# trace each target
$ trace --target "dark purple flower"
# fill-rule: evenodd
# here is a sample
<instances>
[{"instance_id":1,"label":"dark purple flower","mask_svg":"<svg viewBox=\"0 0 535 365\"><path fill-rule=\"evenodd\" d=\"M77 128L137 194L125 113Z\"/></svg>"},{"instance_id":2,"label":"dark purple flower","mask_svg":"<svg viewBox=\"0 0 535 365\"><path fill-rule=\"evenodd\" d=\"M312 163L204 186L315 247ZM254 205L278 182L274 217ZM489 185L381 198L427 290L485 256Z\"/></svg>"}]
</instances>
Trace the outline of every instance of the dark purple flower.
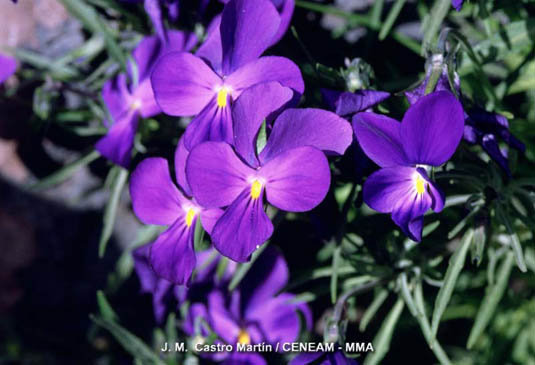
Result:
<instances>
[{"instance_id":1,"label":"dark purple flower","mask_svg":"<svg viewBox=\"0 0 535 365\"><path fill-rule=\"evenodd\" d=\"M185 133L185 145L189 151L196 145L207 140L232 142L232 116L230 110L232 102L237 99L244 89L259 83L277 81L299 93L303 93L304 85L298 66L286 58L273 56L259 57L270 44L279 27L280 17L270 0L231 0L226 5L221 17L220 26L212 25L207 40L199 50L196 56L186 53L173 53L161 58L156 66L152 75L152 83L157 102L165 113L177 116L196 116L191 122Z\"/></svg>"},{"instance_id":2,"label":"dark purple flower","mask_svg":"<svg viewBox=\"0 0 535 365\"><path fill-rule=\"evenodd\" d=\"M206 142L194 147L188 159L186 173L194 196L203 206L211 208L227 207L223 215L216 224L212 232L212 241L219 252L233 260L241 262L247 261L252 252L272 235L273 225L264 210L264 193L269 203L284 211L301 212L311 210L324 199L330 184L330 168L323 151L342 155L351 142L352 134L349 123L333 113L318 109L287 109L276 120L265 147L257 157L256 150L256 136L264 119L273 120L273 113L285 105L292 97L292 90L274 82L257 85L244 91L233 107L234 133L233 146L225 142Z\"/></svg>"},{"instance_id":3,"label":"dark purple flower","mask_svg":"<svg viewBox=\"0 0 535 365\"><path fill-rule=\"evenodd\" d=\"M5 81L13 74L14 74L17 68L17 62L15 58L5 55L0 53L0 84L1 84Z\"/></svg>"},{"instance_id":4,"label":"dark purple flower","mask_svg":"<svg viewBox=\"0 0 535 365\"><path fill-rule=\"evenodd\" d=\"M300 332L300 325L299 310L304 316L307 328L311 328L312 316L309 307L304 303L295 302L295 295L288 293L279 293L287 283L289 274L287 265L283 257L276 249L269 247L253 265L236 290L230 293L222 290L215 290L208 295L207 304L201 303L192 304L184 329L189 335L205 337L208 333L195 327L195 321L199 322L198 317L202 318L217 335L220 341L235 346L239 343L247 345L265 343L274 345L278 342L293 342L297 340ZM259 354L251 353L219 354L226 357L226 364L264 364Z\"/></svg>"},{"instance_id":5,"label":"dark purple flower","mask_svg":"<svg viewBox=\"0 0 535 365\"><path fill-rule=\"evenodd\" d=\"M309 364L332 365L356 365L358 364L355 360L347 358L343 353L343 352L338 350L334 352L324 352L304 353L300 354L293 359L288 365L305 365Z\"/></svg>"},{"instance_id":6,"label":"dark purple flower","mask_svg":"<svg viewBox=\"0 0 535 365\"><path fill-rule=\"evenodd\" d=\"M390 93L381 91L371 90L358 90L353 93L349 92L344 92L326 89L322 89L321 91L323 98L331 110L335 111L340 116L346 116L365 111L387 99L390 95Z\"/></svg>"},{"instance_id":7,"label":"dark purple flower","mask_svg":"<svg viewBox=\"0 0 535 365\"><path fill-rule=\"evenodd\" d=\"M148 158L141 162L132 174L130 182L130 193L135 214L143 223L168 226L167 230L161 234L151 246L149 258L150 264L158 276L177 284L187 284L196 263L195 251L193 246L195 227L198 216L204 228L209 234L222 213L221 209L206 209L195 200L188 198L185 194L189 195L190 189L183 177L184 163L185 159L181 156L186 153L181 140L175 154L175 161L176 177L182 191L175 186L171 178L166 160L162 158Z\"/></svg>"},{"instance_id":8,"label":"dark purple flower","mask_svg":"<svg viewBox=\"0 0 535 365\"><path fill-rule=\"evenodd\" d=\"M285 34L291 22L291 21L295 6L295 0L270 0L276 8L279 13L281 20L278 31L273 38L271 42L272 45L277 43ZM226 4L231 0L219 0Z\"/></svg>"},{"instance_id":9,"label":"dark purple flower","mask_svg":"<svg viewBox=\"0 0 535 365\"><path fill-rule=\"evenodd\" d=\"M161 110L155 100L150 81L150 74L157 59L168 52L191 49L196 41L194 36L178 31L170 31L168 35L169 41L164 43L156 36L145 37L135 49L132 56L137 66L137 84L128 84L127 78L135 80L133 66L129 64L128 75L121 74L104 84L102 94L104 100L112 118L107 135L100 139L96 145L96 149L103 155L115 163L124 167L128 166L130 162L133 143L139 117L149 117L159 114Z\"/></svg>"},{"instance_id":10,"label":"dark purple flower","mask_svg":"<svg viewBox=\"0 0 535 365\"><path fill-rule=\"evenodd\" d=\"M460 11L463 5L464 0L452 0L452 6L458 11Z\"/></svg>"},{"instance_id":11,"label":"dark purple flower","mask_svg":"<svg viewBox=\"0 0 535 365\"><path fill-rule=\"evenodd\" d=\"M461 104L450 92L438 91L421 98L407 110L401 123L386 116L372 113L358 113L353 119L353 126L359 143L368 157L381 167L367 179L363 187L364 201L373 209L383 213L391 213L393 221L399 226L408 237L416 241L420 241L423 224L423 215L430 207L436 212L442 211L444 204L444 196L440 189L430 180L426 169L443 164L453 155L463 135L464 123L464 114Z\"/></svg>"},{"instance_id":12,"label":"dark purple flower","mask_svg":"<svg viewBox=\"0 0 535 365\"><path fill-rule=\"evenodd\" d=\"M510 172L508 164L507 151L500 148L496 137L500 137L508 146L516 149L521 152L525 152L525 145L512 134L510 133L508 121L504 116L497 113L491 113L477 107L467 112L464 131L464 139L472 144L479 143L491 158L510 176Z\"/></svg>"},{"instance_id":13,"label":"dark purple flower","mask_svg":"<svg viewBox=\"0 0 535 365\"><path fill-rule=\"evenodd\" d=\"M170 310L175 310L167 305L169 297L174 297L180 306L188 298L188 294L195 295L197 291L204 293L208 292L217 287L221 287L228 284L236 268L237 264L231 261L226 264L225 271L218 281L216 270L221 258L215 250L211 249L196 253L197 259L196 268L188 287L177 285L157 275L151 267L149 259L151 243L138 248L133 252L134 264L135 269L141 284L141 292L152 294L153 304L153 308L156 321L160 323L164 320L165 314Z\"/></svg>"}]
</instances>

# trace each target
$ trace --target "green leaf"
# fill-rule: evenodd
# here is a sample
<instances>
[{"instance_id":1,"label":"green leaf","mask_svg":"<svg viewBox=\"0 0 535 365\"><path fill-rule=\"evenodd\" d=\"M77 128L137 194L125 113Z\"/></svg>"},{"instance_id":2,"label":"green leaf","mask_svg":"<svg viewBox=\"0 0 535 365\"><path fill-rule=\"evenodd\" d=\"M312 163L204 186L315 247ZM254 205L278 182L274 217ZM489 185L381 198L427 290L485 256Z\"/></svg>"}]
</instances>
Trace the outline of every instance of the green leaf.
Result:
<instances>
[{"instance_id":1,"label":"green leaf","mask_svg":"<svg viewBox=\"0 0 535 365\"><path fill-rule=\"evenodd\" d=\"M256 142L256 149L257 155L261 155L260 154L265 146L267 141L266 126L266 120L264 120L259 130Z\"/></svg>"},{"instance_id":2,"label":"green leaf","mask_svg":"<svg viewBox=\"0 0 535 365\"><path fill-rule=\"evenodd\" d=\"M494 284L490 284L487 288L486 293L482 301L468 339L467 348L471 349L487 326L495 311L497 306L504 294L506 289L510 274L512 270L514 259L514 255L512 251L508 251L499 269L496 282Z\"/></svg>"},{"instance_id":3,"label":"green leaf","mask_svg":"<svg viewBox=\"0 0 535 365\"><path fill-rule=\"evenodd\" d=\"M104 211L103 220L103 227L100 238L99 245L99 257L101 258L104 256L107 244L112 234L116 218L117 208L123 189L126 184L128 177L128 170L115 166L110 171L111 174L114 169L117 173L112 183L110 196Z\"/></svg>"},{"instance_id":4,"label":"green leaf","mask_svg":"<svg viewBox=\"0 0 535 365\"><path fill-rule=\"evenodd\" d=\"M41 191L63 182L73 175L77 170L83 166L87 165L95 160L101 156L96 150L92 150L81 157L77 160L65 166L59 170L50 175L36 183L29 186L28 185L28 189L35 191Z\"/></svg>"},{"instance_id":5,"label":"green leaf","mask_svg":"<svg viewBox=\"0 0 535 365\"><path fill-rule=\"evenodd\" d=\"M480 42L473 47L474 52L478 54L484 63L489 62L500 61L513 52L518 52L524 49L529 49L533 45L535 37L535 19L530 19L512 22L506 25L498 32L493 33L491 37L484 41ZM461 76L469 73L475 67L474 60L470 58L464 58L459 68L459 73Z\"/></svg>"},{"instance_id":6,"label":"green leaf","mask_svg":"<svg viewBox=\"0 0 535 365\"><path fill-rule=\"evenodd\" d=\"M341 247L341 245L338 245L335 249L333 253L332 264L332 271L330 283L330 290L331 300L332 304L335 304L337 300L338 275L338 269L340 265Z\"/></svg>"},{"instance_id":7,"label":"green leaf","mask_svg":"<svg viewBox=\"0 0 535 365\"><path fill-rule=\"evenodd\" d=\"M240 264L236 270L235 273L228 286L228 291L233 291L241 281L247 273L251 267L268 245L269 241L263 244L253 253L250 262Z\"/></svg>"},{"instance_id":8,"label":"green leaf","mask_svg":"<svg viewBox=\"0 0 535 365\"><path fill-rule=\"evenodd\" d=\"M373 318L377 312L388 296L388 290L382 288L375 296L373 301L368 307L363 315L359 325L359 329L362 333L366 330L367 326Z\"/></svg>"},{"instance_id":9,"label":"green leaf","mask_svg":"<svg viewBox=\"0 0 535 365\"><path fill-rule=\"evenodd\" d=\"M423 334L431 350L432 350L436 357L442 365L451 365L451 361L441 346L439 342L434 339L432 335L430 325L426 313L425 308L425 304L423 296L422 283L421 281L417 281L414 289L415 295L414 300L419 314L416 318L421 328Z\"/></svg>"},{"instance_id":10,"label":"green leaf","mask_svg":"<svg viewBox=\"0 0 535 365\"><path fill-rule=\"evenodd\" d=\"M33 97L33 111L39 118L43 120L47 120L49 116L50 112L53 108L52 104L53 100L58 96L58 92L53 90L46 84L35 89Z\"/></svg>"},{"instance_id":11,"label":"green leaf","mask_svg":"<svg viewBox=\"0 0 535 365\"><path fill-rule=\"evenodd\" d=\"M148 364L164 365L164 363L150 348L150 347L139 338L118 324L105 318L90 315L90 318L99 326L109 331L113 336L121 345L124 349L134 357L140 360L142 364Z\"/></svg>"},{"instance_id":12,"label":"green leaf","mask_svg":"<svg viewBox=\"0 0 535 365\"><path fill-rule=\"evenodd\" d=\"M402 296L410 311L413 316L416 317L419 315L418 310L412 298L412 297L408 284L407 274L404 272L399 276L398 281L401 291Z\"/></svg>"},{"instance_id":13,"label":"green leaf","mask_svg":"<svg viewBox=\"0 0 535 365\"><path fill-rule=\"evenodd\" d=\"M433 5L429 13L422 23L422 31L424 35L423 41L424 47L427 47L433 43L437 34L440 29L443 22L446 16L451 9L451 0L436 0Z\"/></svg>"},{"instance_id":14,"label":"green leaf","mask_svg":"<svg viewBox=\"0 0 535 365\"><path fill-rule=\"evenodd\" d=\"M472 262L479 266L482 260L485 245L486 241L486 226L482 224L474 229L474 236L473 243L471 246L471 254Z\"/></svg>"},{"instance_id":15,"label":"green leaf","mask_svg":"<svg viewBox=\"0 0 535 365\"><path fill-rule=\"evenodd\" d=\"M364 365L373 365L380 364L381 361L388 352L394 330L404 307L404 301L400 296L385 319L373 341L375 351L370 354L365 358Z\"/></svg>"},{"instance_id":16,"label":"green leaf","mask_svg":"<svg viewBox=\"0 0 535 365\"><path fill-rule=\"evenodd\" d=\"M396 0L396 1L390 10L385 21L384 22L381 28L378 37L380 41L384 40L389 33L394 23L398 17L406 2L406 0Z\"/></svg>"},{"instance_id":17,"label":"green leaf","mask_svg":"<svg viewBox=\"0 0 535 365\"><path fill-rule=\"evenodd\" d=\"M468 250L472 243L473 234L473 230L469 228L456 248L454 254L450 257L448 268L446 272L442 287L440 289L435 301L434 312L433 310L431 331L433 337L432 341L434 341L434 337L436 337L440 320L449 302L459 275L465 263Z\"/></svg>"},{"instance_id":18,"label":"green leaf","mask_svg":"<svg viewBox=\"0 0 535 365\"><path fill-rule=\"evenodd\" d=\"M112 58L114 58L119 64L123 72L126 72L126 57L120 47L115 40L113 31L97 12L94 7L88 4L83 0L60 0L68 12L80 20L86 29L95 34L99 34L104 38L108 52Z\"/></svg>"},{"instance_id":19,"label":"green leaf","mask_svg":"<svg viewBox=\"0 0 535 365\"><path fill-rule=\"evenodd\" d=\"M522 272L526 272L527 269L523 252L521 243L508 218L506 214L500 206L497 206L496 211L497 216L505 226L508 234L510 238L511 245L514 253L517 265Z\"/></svg>"},{"instance_id":20,"label":"green leaf","mask_svg":"<svg viewBox=\"0 0 535 365\"><path fill-rule=\"evenodd\" d=\"M97 293L97 302L101 316L105 319L111 321L116 322L118 319L118 317L109 303L102 290L98 290Z\"/></svg>"}]
</instances>

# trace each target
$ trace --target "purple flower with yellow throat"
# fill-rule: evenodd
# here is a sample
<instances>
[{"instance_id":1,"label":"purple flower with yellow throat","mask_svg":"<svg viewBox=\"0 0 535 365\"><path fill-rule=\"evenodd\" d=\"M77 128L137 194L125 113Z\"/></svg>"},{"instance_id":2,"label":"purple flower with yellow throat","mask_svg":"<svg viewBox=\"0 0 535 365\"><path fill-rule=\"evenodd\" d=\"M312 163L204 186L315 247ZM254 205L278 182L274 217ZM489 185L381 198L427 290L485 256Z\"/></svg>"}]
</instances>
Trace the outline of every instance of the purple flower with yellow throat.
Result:
<instances>
[{"instance_id":1,"label":"purple flower with yellow throat","mask_svg":"<svg viewBox=\"0 0 535 365\"><path fill-rule=\"evenodd\" d=\"M464 125L464 113L461 104L450 92L438 91L421 98L407 110L401 123L389 117L373 113L359 113L353 119L353 126L357 139L367 156L382 168L366 179L363 189L364 201L373 209L382 213L391 213L392 219L411 240L421 241L424 213L430 208L439 213L444 208L444 196L442 192L428 176L430 168L444 164L454 153L463 135Z\"/></svg>"},{"instance_id":2,"label":"purple flower with yellow throat","mask_svg":"<svg viewBox=\"0 0 535 365\"><path fill-rule=\"evenodd\" d=\"M136 73L133 65L129 63L128 74L121 74L104 84L102 96L112 118L107 134L97 142L96 148L101 154L115 163L124 167L128 166L130 162L133 143L138 123L140 117L146 118L159 114L161 110L155 100L150 81L150 75L157 59L168 52L188 50L197 42L194 36L178 31L168 31L168 42L163 42L156 36L145 37L136 48L132 55L137 67ZM137 74L137 83L135 76Z\"/></svg>"},{"instance_id":3,"label":"purple flower with yellow throat","mask_svg":"<svg viewBox=\"0 0 535 365\"><path fill-rule=\"evenodd\" d=\"M185 131L185 146L189 151L196 145L207 140L233 142L231 105L245 89L256 84L272 81L278 81L283 85L291 88L296 95L303 92L304 84L298 67L289 59L273 56L259 57L268 48L280 25L280 16L272 3L268 0L231 0L225 5L219 26L213 26L205 43L200 48L196 56L188 53L171 53L161 58L157 64L152 75L152 84L157 102L166 114L177 116L196 116Z\"/></svg>"},{"instance_id":4,"label":"purple flower with yellow throat","mask_svg":"<svg viewBox=\"0 0 535 365\"><path fill-rule=\"evenodd\" d=\"M238 344L242 346L251 346L250 350L254 350L254 345L269 344L275 348L276 343L293 342L297 341L300 333L300 322L299 311L303 314L307 328L310 329L312 321L311 311L305 303L296 302L295 295L280 291L287 285L289 274L288 267L282 255L272 247L268 247L255 262L236 290L230 292L220 289L216 289L208 295L206 303L192 303L186 319L184 329L187 334L201 338L208 337L208 328L200 324L203 320L218 337L218 342L229 344L236 348ZM219 359L224 358L224 364L267 364L261 355L255 352L235 352L228 354L219 354ZM278 351L282 351L281 345Z\"/></svg>"},{"instance_id":5,"label":"purple flower with yellow throat","mask_svg":"<svg viewBox=\"0 0 535 365\"><path fill-rule=\"evenodd\" d=\"M17 68L17 63L16 59L6 55L0 53L0 84L7 80L10 76L14 74Z\"/></svg>"},{"instance_id":6,"label":"purple flower with yellow throat","mask_svg":"<svg viewBox=\"0 0 535 365\"><path fill-rule=\"evenodd\" d=\"M147 158L137 166L130 179L130 191L134 213L143 223L148 224L168 226L167 230L163 232L151 246L149 256L150 264L157 275L175 284L187 284L196 264L196 260L194 248L194 239L195 225L199 216L203 227L209 233L222 212L220 209L207 209L201 205L193 198L189 198L191 190L184 176L185 161L187 152L184 148L181 140L175 154L175 165L176 177L179 187L175 186L170 175L167 161L162 158Z\"/></svg>"},{"instance_id":7,"label":"purple flower with yellow throat","mask_svg":"<svg viewBox=\"0 0 535 365\"><path fill-rule=\"evenodd\" d=\"M288 109L281 113L275 121L264 148L258 154L256 147L257 135L264 120L272 121L275 115L293 96L292 90L273 82L257 85L244 91L233 106L234 134L233 145L223 142L205 142L193 148L188 158L186 172L193 194L199 203L208 208L228 207L215 225L211 235L213 244L220 253L238 262L247 261L254 250L272 235L273 225L264 210L264 195L270 204L284 211L301 212L311 210L324 199L330 184L330 169L324 151L342 155L351 142L352 132L349 123L333 113L318 109Z\"/></svg>"}]
</instances>

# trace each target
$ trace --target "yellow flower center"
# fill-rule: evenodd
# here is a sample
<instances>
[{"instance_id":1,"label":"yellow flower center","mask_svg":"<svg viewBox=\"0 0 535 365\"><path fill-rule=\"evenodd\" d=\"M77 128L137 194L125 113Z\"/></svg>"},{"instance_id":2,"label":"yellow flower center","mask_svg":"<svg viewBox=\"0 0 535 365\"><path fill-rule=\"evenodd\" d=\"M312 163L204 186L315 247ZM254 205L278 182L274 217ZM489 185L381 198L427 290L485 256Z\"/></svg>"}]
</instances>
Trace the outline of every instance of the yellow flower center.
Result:
<instances>
[{"instance_id":1,"label":"yellow flower center","mask_svg":"<svg viewBox=\"0 0 535 365\"><path fill-rule=\"evenodd\" d=\"M250 336L246 330L242 329L240 329L240 331L238 335L238 343L247 345L251 343L251 339Z\"/></svg>"},{"instance_id":2,"label":"yellow flower center","mask_svg":"<svg viewBox=\"0 0 535 365\"><path fill-rule=\"evenodd\" d=\"M427 184L427 181L424 180L419 173L417 173L415 181L416 190L418 194L422 194L425 192Z\"/></svg>"},{"instance_id":3,"label":"yellow flower center","mask_svg":"<svg viewBox=\"0 0 535 365\"><path fill-rule=\"evenodd\" d=\"M229 90L225 87L223 87L218 91L217 96L217 105L222 108L227 106L227 99L229 92Z\"/></svg>"},{"instance_id":4,"label":"yellow flower center","mask_svg":"<svg viewBox=\"0 0 535 365\"><path fill-rule=\"evenodd\" d=\"M192 224L197 212L192 208L190 208L187 210L186 219L185 217L187 227L191 227Z\"/></svg>"},{"instance_id":5,"label":"yellow flower center","mask_svg":"<svg viewBox=\"0 0 535 365\"><path fill-rule=\"evenodd\" d=\"M142 107L142 103L141 100L137 99L130 105L130 108L133 110L138 110Z\"/></svg>"},{"instance_id":6,"label":"yellow flower center","mask_svg":"<svg viewBox=\"0 0 535 365\"><path fill-rule=\"evenodd\" d=\"M250 193L252 198L254 199L258 199L261 193L262 188L262 184L260 181L256 180L255 179L252 183L251 187L251 191Z\"/></svg>"}]
</instances>

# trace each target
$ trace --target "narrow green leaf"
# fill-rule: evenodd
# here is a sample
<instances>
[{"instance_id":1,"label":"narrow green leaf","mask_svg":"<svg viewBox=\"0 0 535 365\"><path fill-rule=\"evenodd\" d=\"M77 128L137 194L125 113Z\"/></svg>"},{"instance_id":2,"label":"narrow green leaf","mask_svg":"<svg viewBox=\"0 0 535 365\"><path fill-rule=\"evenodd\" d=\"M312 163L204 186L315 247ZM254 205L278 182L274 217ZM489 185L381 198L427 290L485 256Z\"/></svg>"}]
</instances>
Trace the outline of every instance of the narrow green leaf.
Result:
<instances>
[{"instance_id":1,"label":"narrow green leaf","mask_svg":"<svg viewBox=\"0 0 535 365\"><path fill-rule=\"evenodd\" d=\"M473 230L469 228L456 248L454 254L450 257L448 268L446 272L444 280L436 298L432 319L432 342L436 336L441 318L449 302L459 275L464 265L468 250L472 243L473 234Z\"/></svg>"},{"instance_id":2,"label":"narrow green leaf","mask_svg":"<svg viewBox=\"0 0 535 365\"><path fill-rule=\"evenodd\" d=\"M409 309L411 313L415 317L419 315L418 311L414 302L408 285L408 281L407 276L405 272L404 272L398 277L398 282L400 286L402 296Z\"/></svg>"},{"instance_id":3,"label":"narrow green leaf","mask_svg":"<svg viewBox=\"0 0 535 365\"><path fill-rule=\"evenodd\" d=\"M101 258L104 256L107 244L112 234L116 218L117 208L121 194L128 178L128 170L115 166L111 170L119 170L115 178L112 183L110 196L104 211L103 220L103 227L100 238L99 245L99 257Z\"/></svg>"},{"instance_id":4,"label":"narrow green leaf","mask_svg":"<svg viewBox=\"0 0 535 365\"><path fill-rule=\"evenodd\" d=\"M28 189L35 191L41 191L63 182L73 175L77 170L83 166L87 165L95 160L101 156L96 150L92 150L81 157L77 160L65 166L59 170L50 175L34 184L28 186Z\"/></svg>"},{"instance_id":5,"label":"narrow green leaf","mask_svg":"<svg viewBox=\"0 0 535 365\"><path fill-rule=\"evenodd\" d=\"M364 332L368 325L375 315L388 296L388 290L383 288L375 295L374 299L367 309L363 315L359 325L359 331Z\"/></svg>"},{"instance_id":6,"label":"narrow green leaf","mask_svg":"<svg viewBox=\"0 0 535 365\"><path fill-rule=\"evenodd\" d=\"M470 333L467 344L467 348L471 349L485 329L493 315L499 303L505 292L514 261L514 255L512 251L508 251L499 269L496 282L488 286L480 307L477 313L475 321Z\"/></svg>"},{"instance_id":7,"label":"narrow green leaf","mask_svg":"<svg viewBox=\"0 0 535 365\"><path fill-rule=\"evenodd\" d=\"M265 146L267 141L266 126L266 120L264 120L258 133L257 139L256 142L256 149L257 155L261 155L260 154Z\"/></svg>"},{"instance_id":8,"label":"narrow green leaf","mask_svg":"<svg viewBox=\"0 0 535 365\"><path fill-rule=\"evenodd\" d=\"M340 245L335 248L335 249L333 253L332 264L332 271L330 283L330 289L331 301L333 304L336 303L337 299L338 275L338 269L340 265L339 260L340 262L341 250L341 245Z\"/></svg>"},{"instance_id":9,"label":"narrow green leaf","mask_svg":"<svg viewBox=\"0 0 535 365\"><path fill-rule=\"evenodd\" d=\"M400 296L386 317L373 341L375 351L367 356L364 362L364 365L373 365L380 364L381 361L388 352L394 330L404 307L404 301Z\"/></svg>"},{"instance_id":10,"label":"narrow green leaf","mask_svg":"<svg viewBox=\"0 0 535 365\"><path fill-rule=\"evenodd\" d=\"M139 338L121 326L114 322L104 318L90 315L90 318L99 326L109 331L113 336L121 345L124 349L134 357L140 360L142 364L153 365L151 364L164 365L164 363L150 348L150 347Z\"/></svg>"},{"instance_id":11,"label":"narrow green leaf","mask_svg":"<svg viewBox=\"0 0 535 365\"><path fill-rule=\"evenodd\" d=\"M450 240L454 237L465 227L468 222L480 209L480 207L475 207L474 209L470 211L470 213L465 216L448 234L447 238Z\"/></svg>"},{"instance_id":12,"label":"narrow green leaf","mask_svg":"<svg viewBox=\"0 0 535 365\"><path fill-rule=\"evenodd\" d=\"M390 10L384 23L380 30L378 37L381 41L385 39L388 35L394 23L398 17L406 2L406 0L396 0L396 1Z\"/></svg>"},{"instance_id":13,"label":"narrow green leaf","mask_svg":"<svg viewBox=\"0 0 535 365\"><path fill-rule=\"evenodd\" d=\"M108 52L119 64L122 70L126 72L126 57L125 55L115 40L112 30L108 25L93 7L82 0L60 0L70 14L79 19L86 29L93 33L102 35L104 38Z\"/></svg>"},{"instance_id":14,"label":"narrow green leaf","mask_svg":"<svg viewBox=\"0 0 535 365\"><path fill-rule=\"evenodd\" d=\"M268 245L269 241L263 244L253 253L250 262L240 264L236 270L234 275L229 284L228 289L229 291L233 291L239 284L243 278L247 273L253 264L258 258Z\"/></svg>"},{"instance_id":15,"label":"narrow green leaf","mask_svg":"<svg viewBox=\"0 0 535 365\"><path fill-rule=\"evenodd\" d=\"M523 252L521 243L518 236L514 230L509 219L506 214L499 205L496 209L496 213L498 217L504 225L510 238L511 246L513 250L518 268L523 272L527 272L527 269Z\"/></svg>"},{"instance_id":16,"label":"narrow green leaf","mask_svg":"<svg viewBox=\"0 0 535 365\"><path fill-rule=\"evenodd\" d=\"M452 365L451 361L441 346L439 342L434 339L431 332L430 324L427 317L425 309L425 304L423 296L422 283L421 281L417 281L415 286L414 293L415 293L414 300L419 314L416 318L421 328L423 334L431 350L432 350L436 357L442 365Z\"/></svg>"},{"instance_id":17,"label":"narrow green leaf","mask_svg":"<svg viewBox=\"0 0 535 365\"><path fill-rule=\"evenodd\" d=\"M170 343L174 343L178 340L177 325L176 314L172 311L168 316L165 327L166 331L165 332L166 336L165 340ZM177 358L178 352L172 351L166 355L166 361L168 365L174 364L178 364L178 356Z\"/></svg>"},{"instance_id":18,"label":"narrow green leaf","mask_svg":"<svg viewBox=\"0 0 535 365\"><path fill-rule=\"evenodd\" d=\"M436 0L433 5L428 15L422 24L422 30L424 34L423 43L425 48L426 47L433 43L435 38L445 18L448 13L452 8L450 0Z\"/></svg>"},{"instance_id":19,"label":"narrow green leaf","mask_svg":"<svg viewBox=\"0 0 535 365\"><path fill-rule=\"evenodd\" d=\"M474 229L474 236L473 243L471 246L471 254L472 262L479 266L482 260L483 256L484 249L486 241L486 230L485 225L482 224Z\"/></svg>"},{"instance_id":20,"label":"narrow green leaf","mask_svg":"<svg viewBox=\"0 0 535 365\"><path fill-rule=\"evenodd\" d=\"M102 290L98 290L97 293L97 303L99 307L99 311L102 317L103 318L110 321L115 322L119 319L117 315L107 300Z\"/></svg>"}]
</instances>

